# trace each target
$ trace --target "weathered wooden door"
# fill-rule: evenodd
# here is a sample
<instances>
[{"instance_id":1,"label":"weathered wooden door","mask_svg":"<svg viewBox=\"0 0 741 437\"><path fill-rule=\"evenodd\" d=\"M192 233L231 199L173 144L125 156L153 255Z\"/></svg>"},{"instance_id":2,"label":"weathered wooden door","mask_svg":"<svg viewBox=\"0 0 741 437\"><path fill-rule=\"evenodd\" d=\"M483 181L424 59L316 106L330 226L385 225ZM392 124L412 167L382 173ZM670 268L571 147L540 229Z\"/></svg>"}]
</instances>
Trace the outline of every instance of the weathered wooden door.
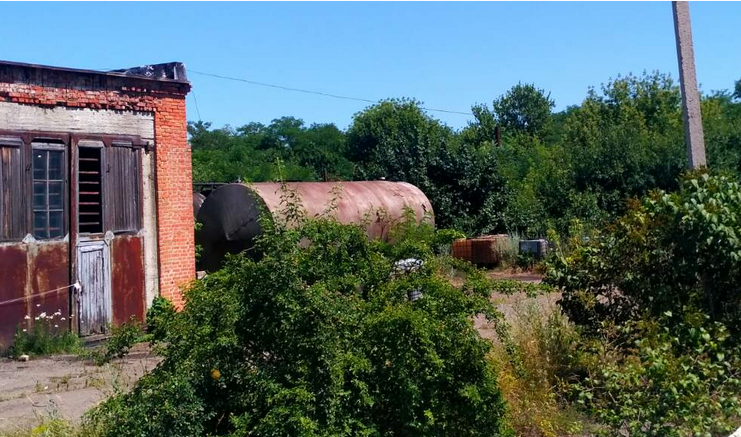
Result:
<instances>
[{"instance_id":1,"label":"weathered wooden door","mask_svg":"<svg viewBox=\"0 0 741 437\"><path fill-rule=\"evenodd\" d=\"M110 258L109 247L105 240L80 242L77 247L77 276L81 287L79 299L79 312L80 316L79 325L79 331L81 335L87 335L105 332L108 325L112 320L112 303L110 273Z\"/></svg>"}]
</instances>

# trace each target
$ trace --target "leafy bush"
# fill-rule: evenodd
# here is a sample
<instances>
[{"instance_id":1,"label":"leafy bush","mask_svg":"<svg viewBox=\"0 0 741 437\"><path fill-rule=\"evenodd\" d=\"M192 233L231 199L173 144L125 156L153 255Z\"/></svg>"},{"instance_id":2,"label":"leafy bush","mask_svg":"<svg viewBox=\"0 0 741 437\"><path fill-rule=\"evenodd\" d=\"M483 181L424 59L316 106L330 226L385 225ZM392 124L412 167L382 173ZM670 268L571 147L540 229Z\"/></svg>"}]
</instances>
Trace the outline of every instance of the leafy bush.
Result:
<instances>
[{"instance_id":1,"label":"leafy bush","mask_svg":"<svg viewBox=\"0 0 741 437\"><path fill-rule=\"evenodd\" d=\"M595 328L605 321L617 324L640 318L645 311L656 318L667 311L680 312L685 306L708 314L713 321L724 322L733 332L737 332L741 318L741 186L729 177L696 173L685 176L677 193L654 192L641 202L631 201L629 212L589 241L572 241L572 251L553 258L547 281L563 289L563 306L570 318L580 325Z\"/></svg>"},{"instance_id":2,"label":"leafy bush","mask_svg":"<svg viewBox=\"0 0 741 437\"><path fill-rule=\"evenodd\" d=\"M437 229L431 244L434 251L439 254L449 254L453 243L455 240L467 238L466 237L465 233L454 229Z\"/></svg>"},{"instance_id":3,"label":"leafy bush","mask_svg":"<svg viewBox=\"0 0 741 437\"><path fill-rule=\"evenodd\" d=\"M143 377L131 392L111 398L88 415L88 422L102 424L106 436L198 436L202 435L309 436L492 436L508 434L502 420L504 406L493 367L485 358L490 346L473 328L472 315L482 313L496 319L499 315L488 301L489 290L467 285L458 290L436 271L430 248L416 247L428 262L418 270L404 274L392 273L396 255L409 255L380 243L368 241L362 228L342 225L328 219L312 219L295 228L271 221L262 221L265 232L258 244L263 257L258 261L239 256L230 258L224 269L195 284L187 293L185 309L175 316L166 339L163 361L153 372ZM412 302L408 297L411 291L422 291L422 297Z\"/></svg>"},{"instance_id":4,"label":"leafy bush","mask_svg":"<svg viewBox=\"0 0 741 437\"><path fill-rule=\"evenodd\" d=\"M152 342L156 342L163 341L171 327L176 313L175 309L170 300L169 300L158 295L153 301L151 306L146 313L146 332Z\"/></svg>"},{"instance_id":5,"label":"leafy bush","mask_svg":"<svg viewBox=\"0 0 741 437\"><path fill-rule=\"evenodd\" d=\"M566 387L594 418L605 425L604 434L640 436L723 436L741 423L741 344L739 340L741 292L741 185L727 177L698 172L685 175L677 193L654 192L641 201L630 202L628 213L589 239L571 239L568 252L557 252L549 267L548 282L563 289L560 305L583 332L583 343L574 354L577 358L571 365Z\"/></svg>"},{"instance_id":6,"label":"leafy bush","mask_svg":"<svg viewBox=\"0 0 741 437\"><path fill-rule=\"evenodd\" d=\"M107 363L116 358L121 358L127 355L132 347L136 344L145 340L141 324L132 317L130 320L118 326L110 325L110 336L105 342L101 350L96 350L91 354L98 366Z\"/></svg>"},{"instance_id":7,"label":"leafy bush","mask_svg":"<svg viewBox=\"0 0 741 437\"><path fill-rule=\"evenodd\" d=\"M666 321L642 320L629 323L619 329L615 337L609 335L593 345L591 350L581 356L588 376L571 386L572 391L595 419L609 426L601 434L619 436L726 436L741 424L741 352L721 323L709 323L706 316L694 315L668 329ZM621 345L616 347L613 343L617 338ZM673 316L669 312L664 318Z\"/></svg>"}]
</instances>

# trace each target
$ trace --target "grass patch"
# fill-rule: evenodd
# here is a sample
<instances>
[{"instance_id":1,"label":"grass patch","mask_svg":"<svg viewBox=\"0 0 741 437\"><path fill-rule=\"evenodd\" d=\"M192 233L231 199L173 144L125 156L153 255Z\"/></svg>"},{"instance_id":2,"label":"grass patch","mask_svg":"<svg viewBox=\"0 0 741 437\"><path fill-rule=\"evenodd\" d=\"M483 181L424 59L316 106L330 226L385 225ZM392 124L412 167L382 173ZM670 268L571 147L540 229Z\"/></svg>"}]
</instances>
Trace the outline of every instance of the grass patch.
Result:
<instances>
[{"instance_id":1,"label":"grass patch","mask_svg":"<svg viewBox=\"0 0 741 437\"><path fill-rule=\"evenodd\" d=\"M13 357L18 357L22 355L28 355L32 357L37 357L69 353L80 353L83 349L83 342L76 334L68 330L66 326L59 325L60 321L54 319L59 313L48 316L43 312L32 324L29 321L17 329L14 339L13 345L8 349L8 354Z\"/></svg>"},{"instance_id":2,"label":"grass patch","mask_svg":"<svg viewBox=\"0 0 741 437\"><path fill-rule=\"evenodd\" d=\"M578 341L578 334L558 308L541 308L536 301L528 300L517 305L514 316L511 321L511 338L518 351L519 362L513 363L510 354L504 344L497 343L489 357L499 371L499 384L507 403L507 422L519 437L549 437L578 435L583 432L588 420L574 407L561 397L561 388L562 372L567 369L574 342Z\"/></svg>"}]
</instances>

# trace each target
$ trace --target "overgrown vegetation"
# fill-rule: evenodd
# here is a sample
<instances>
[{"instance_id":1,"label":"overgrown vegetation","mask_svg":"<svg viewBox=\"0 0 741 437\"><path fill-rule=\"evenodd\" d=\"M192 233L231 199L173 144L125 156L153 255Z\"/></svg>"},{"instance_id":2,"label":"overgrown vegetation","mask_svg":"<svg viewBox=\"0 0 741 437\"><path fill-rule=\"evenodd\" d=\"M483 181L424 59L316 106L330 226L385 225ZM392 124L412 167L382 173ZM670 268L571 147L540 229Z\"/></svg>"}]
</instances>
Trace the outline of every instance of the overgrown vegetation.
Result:
<instances>
[{"instance_id":1,"label":"overgrown vegetation","mask_svg":"<svg viewBox=\"0 0 741 437\"><path fill-rule=\"evenodd\" d=\"M739 325L741 236L741 187L732 178L699 173L685 175L677 192L654 191L643 199L629 204L627 213L602 231L593 233L588 241L572 239L569 252L556 257L550 267L548 281L563 290L561 305L567 315L579 327L582 337L569 365L566 392L597 420L607 426L603 434L641 436L727 435L741 424L741 343L738 339Z\"/></svg>"},{"instance_id":2,"label":"overgrown vegetation","mask_svg":"<svg viewBox=\"0 0 741 437\"><path fill-rule=\"evenodd\" d=\"M7 350L10 356L17 357L24 355L35 357L66 353L77 353L82 350L82 342L79 337L68 329L67 321L60 311L50 314L42 312L33 318L27 316L23 323L17 327L12 346Z\"/></svg>"},{"instance_id":3,"label":"overgrown vegetation","mask_svg":"<svg viewBox=\"0 0 741 437\"><path fill-rule=\"evenodd\" d=\"M472 316L482 313L497 323L501 316L489 302L489 284L478 275L458 290L441 273L431 245L436 236L429 225L399 224L392 244L368 240L362 227L341 225L330 219L304 219L288 213L301 223L297 226L263 219L259 247L264 256L257 261L241 256L232 257L223 269L189 288L184 311L173 315L165 336L164 361L130 392L113 397L88 414L87 426L99 426L106 436L296 435L305 436L433 436L485 436L510 435L504 420L504 402L499 391L495 369L486 358L491 346L473 329ZM422 260L402 269L395 262L412 257ZM437 242L450 239L440 234Z\"/></svg>"},{"instance_id":4,"label":"overgrown vegetation","mask_svg":"<svg viewBox=\"0 0 741 437\"><path fill-rule=\"evenodd\" d=\"M279 179L281 172L275 163L278 156L286 166L281 173L289 180L338 180L383 178L414 183L431 199L439 228L455 228L471 236L486 233L508 233L530 238L544 236L550 228L565 234L575 218L585 226L597 228L626 212L625 200L646 195L651 189L677 190L677 181L686 163L679 88L668 76L657 73L619 77L596 89L590 89L583 103L554 114L549 93L529 84L518 84L501 97L494 99L491 105L473 105L474 120L458 132L426 114L415 100L393 99L369 107L355 115L353 122L344 133L332 124L305 126L302 121L291 117L279 118L266 126L254 122L238 128L211 129L207 122L190 124L195 180L205 182L262 181ZM702 111L709 167L738 174L741 169L741 98L728 90L702 96ZM497 146L497 125L501 128L501 145Z\"/></svg>"}]
</instances>

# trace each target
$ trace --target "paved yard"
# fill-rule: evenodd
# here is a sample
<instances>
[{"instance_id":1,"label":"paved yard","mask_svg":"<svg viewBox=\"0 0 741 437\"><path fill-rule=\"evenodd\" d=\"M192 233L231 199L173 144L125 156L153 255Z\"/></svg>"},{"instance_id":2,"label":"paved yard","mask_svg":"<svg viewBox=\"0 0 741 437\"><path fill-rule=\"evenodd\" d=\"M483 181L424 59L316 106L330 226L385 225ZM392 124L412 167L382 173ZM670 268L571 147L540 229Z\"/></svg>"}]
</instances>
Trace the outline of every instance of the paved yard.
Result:
<instances>
[{"instance_id":1,"label":"paved yard","mask_svg":"<svg viewBox=\"0 0 741 437\"><path fill-rule=\"evenodd\" d=\"M37 423L40 418L57 415L74 422L79 421L83 413L103 399L109 396L117 390L126 390L145 373L154 368L160 359L150 354L146 345L137 345L127 357L104 366L97 366L93 363L72 355L63 355L22 362L5 359L0 359L0 430L9 430L26 427Z\"/></svg>"}]
</instances>

